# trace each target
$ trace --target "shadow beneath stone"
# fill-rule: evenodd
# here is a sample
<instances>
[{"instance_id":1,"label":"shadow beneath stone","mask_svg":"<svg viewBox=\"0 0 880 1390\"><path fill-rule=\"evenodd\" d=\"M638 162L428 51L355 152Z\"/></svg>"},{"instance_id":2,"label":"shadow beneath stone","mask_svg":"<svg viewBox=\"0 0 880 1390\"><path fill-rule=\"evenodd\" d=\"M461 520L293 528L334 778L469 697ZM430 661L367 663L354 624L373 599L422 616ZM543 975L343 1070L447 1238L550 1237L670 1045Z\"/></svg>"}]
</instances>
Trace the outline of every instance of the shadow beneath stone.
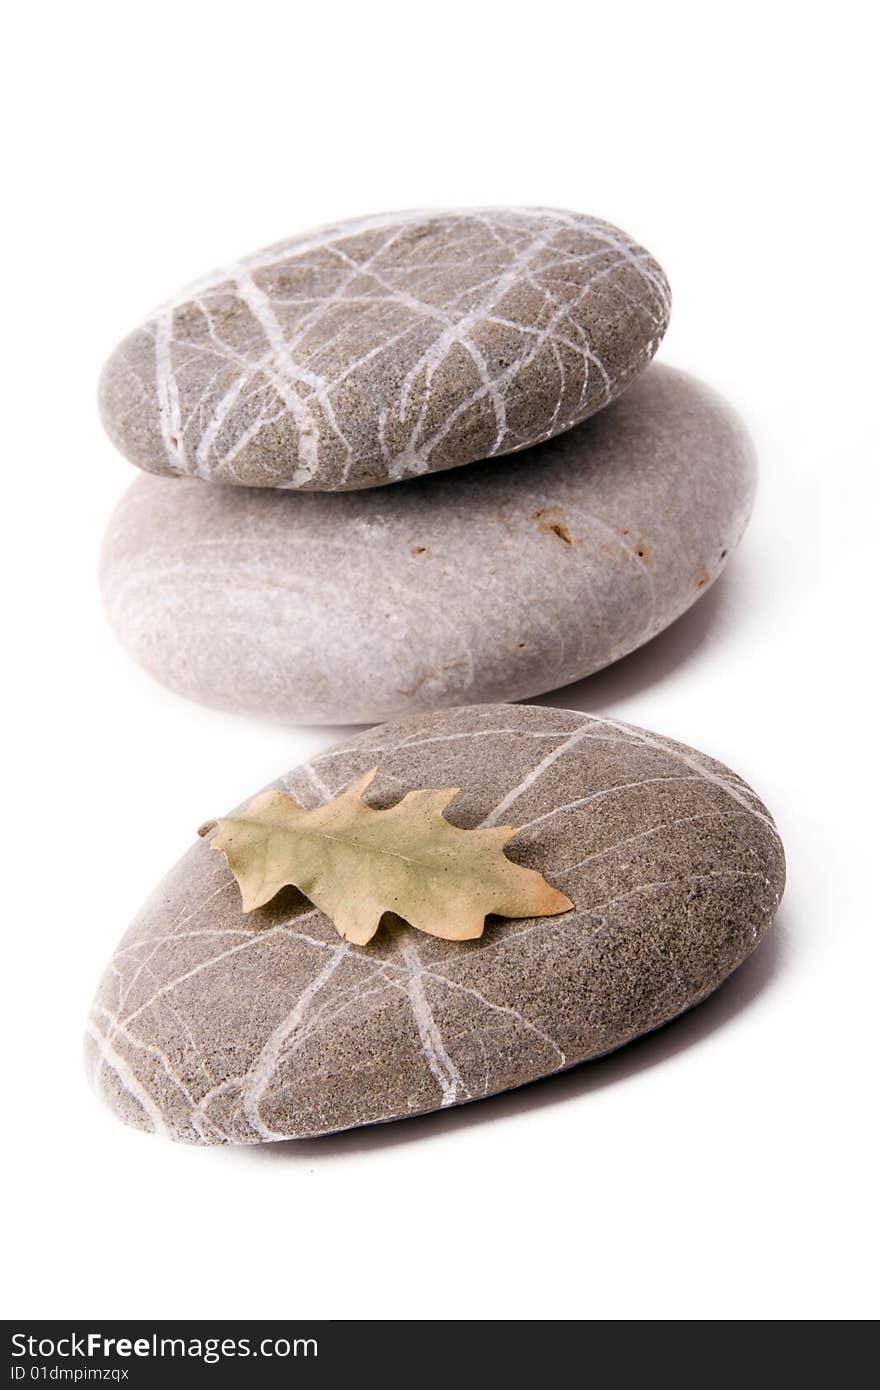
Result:
<instances>
[{"instance_id":1,"label":"shadow beneath stone","mask_svg":"<svg viewBox=\"0 0 880 1390\"><path fill-rule=\"evenodd\" d=\"M535 697L525 703L563 708L587 709L593 714L612 709L621 701L660 681L682 667L699 652L702 657L711 643L723 640L722 634L734 608L732 585L726 575L722 575L707 593L684 614L645 645L594 674L567 686Z\"/></svg>"},{"instance_id":2,"label":"shadow beneath stone","mask_svg":"<svg viewBox=\"0 0 880 1390\"><path fill-rule=\"evenodd\" d=\"M364 1127L310 1140L294 1140L243 1147L240 1151L259 1161L315 1161L376 1150L396 1145L423 1141L475 1124L483 1124L584 1096L607 1085L620 1084L650 1068L658 1066L715 1033L773 984L783 969L787 942L785 909L781 910L758 949L705 1001L660 1028L597 1060L585 1062L564 1072L488 1098L420 1116Z\"/></svg>"}]
</instances>

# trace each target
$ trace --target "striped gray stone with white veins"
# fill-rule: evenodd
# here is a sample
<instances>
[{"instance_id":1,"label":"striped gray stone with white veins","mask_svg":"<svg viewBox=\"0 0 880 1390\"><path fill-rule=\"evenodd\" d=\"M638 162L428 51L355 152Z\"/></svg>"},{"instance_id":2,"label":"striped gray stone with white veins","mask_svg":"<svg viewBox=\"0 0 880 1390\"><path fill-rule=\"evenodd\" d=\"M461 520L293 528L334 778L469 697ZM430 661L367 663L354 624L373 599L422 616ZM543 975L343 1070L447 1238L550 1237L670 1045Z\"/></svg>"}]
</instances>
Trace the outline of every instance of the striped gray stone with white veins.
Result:
<instances>
[{"instance_id":1,"label":"striped gray stone with white veins","mask_svg":"<svg viewBox=\"0 0 880 1390\"><path fill-rule=\"evenodd\" d=\"M370 729L276 782L305 806L319 805L376 763L379 772L366 800L387 807L413 788L461 787L446 815L458 827L512 824L521 828L507 849L512 860L536 869L571 898L575 908L562 916L525 920L490 918L482 938L466 942L440 941L389 917L364 948L342 942L329 921L292 888L255 913L242 915L238 888L222 857L199 839L164 879L125 934L99 986L87 1029L86 1064L95 1089L125 1122L190 1143L248 1143L308 1136L409 1116L489 1096L603 1054L673 1018L708 995L757 945L776 912L784 886L783 850L769 813L749 786L723 765L678 743L615 721L557 709L501 705L467 707Z\"/></svg>"},{"instance_id":2,"label":"striped gray stone with white veins","mask_svg":"<svg viewBox=\"0 0 880 1390\"><path fill-rule=\"evenodd\" d=\"M172 690L212 706L297 722L371 722L449 705L529 698L585 676L648 641L708 590L737 544L749 515L755 481L751 445L721 398L683 373L653 364L620 400L575 430L515 458L487 461L457 473L415 479L368 495L294 495L250 489L208 488L196 481L140 477L122 499L108 527L102 563L102 589L111 626L132 656Z\"/></svg>"},{"instance_id":3,"label":"striped gray stone with white veins","mask_svg":"<svg viewBox=\"0 0 880 1390\"><path fill-rule=\"evenodd\" d=\"M164 306L121 343L104 368L98 396L102 417L111 439L130 460L148 471L253 486L338 491L378 485L521 449L562 432L610 402L650 360L668 324L669 290L664 273L647 252L617 228L589 216L547 209L477 209L468 211L394 213L342 223L277 244L207 277Z\"/></svg>"}]
</instances>

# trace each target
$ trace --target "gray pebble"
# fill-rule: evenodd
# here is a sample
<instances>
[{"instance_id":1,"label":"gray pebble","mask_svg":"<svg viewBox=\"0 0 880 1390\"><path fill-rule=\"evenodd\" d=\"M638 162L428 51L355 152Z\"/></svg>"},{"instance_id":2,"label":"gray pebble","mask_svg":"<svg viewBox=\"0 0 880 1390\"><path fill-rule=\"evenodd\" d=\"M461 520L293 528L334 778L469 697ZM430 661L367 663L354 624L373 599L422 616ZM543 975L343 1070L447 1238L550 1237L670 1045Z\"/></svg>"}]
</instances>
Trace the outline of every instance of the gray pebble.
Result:
<instances>
[{"instance_id":1,"label":"gray pebble","mask_svg":"<svg viewBox=\"0 0 880 1390\"><path fill-rule=\"evenodd\" d=\"M564 431L609 403L650 360L669 322L669 289L662 271L646 251L617 228L588 216L549 209L502 209L396 213L343 223L278 244L213 274L158 311L119 345L105 367L98 395L103 422L114 444L146 471L254 486L336 491L375 486L521 449Z\"/></svg>"},{"instance_id":2,"label":"gray pebble","mask_svg":"<svg viewBox=\"0 0 880 1390\"><path fill-rule=\"evenodd\" d=\"M490 1096L607 1052L677 1016L712 992L754 949L771 921L784 888L784 857L778 834L758 796L727 767L680 744L615 721L557 709L499 705L462 708L368 730L275 783L308 807L328 799L377 762L380 771L366 799L380 808L418 787L462 787L446 816L459 827L511 824L522 827L507 852L570 896L576 907L562 916L525 920L490 919L482 938L464 943L436 939L387 917L369 946L351 946L292 888L252 915L242 915L237 885L220 854L198 839L155 891L124 936L99 987L88 1026L85 1060L96 1091L129 1124L191 1143L249 1143L308 1136L409 1116Z\"/></svg>"},{"instance_id":3,"label":"gray pebble","mask_svg":"<svg viewBox=\"0 0 880 1390\"><path fill-rule=\"evenodd\" d=\"M363 494L300 494L211 486L199 481L142 477L127 491L110 522L103 553L102 588L111 625L134 659L174 691L211 706L296 722L371 722L456 704L529 698L586 676L650 640L708 590L743 533L753 499L754 473L751 445L725 403L707 388L679 371L653 365L617 402L578 428L529 452Z\"/></svg>"}]
</instances>

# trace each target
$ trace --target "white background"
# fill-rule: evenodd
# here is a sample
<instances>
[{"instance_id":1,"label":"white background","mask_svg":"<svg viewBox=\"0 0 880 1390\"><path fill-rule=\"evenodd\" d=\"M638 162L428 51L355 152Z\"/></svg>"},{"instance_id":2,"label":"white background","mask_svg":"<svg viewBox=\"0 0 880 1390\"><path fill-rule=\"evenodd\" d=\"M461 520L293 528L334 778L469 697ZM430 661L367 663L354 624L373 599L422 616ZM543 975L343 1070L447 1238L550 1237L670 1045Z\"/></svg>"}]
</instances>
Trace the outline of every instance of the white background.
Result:
<instances>
[{"instance_id":1,"label":"white background","mask_svg":"<svg viewBox=\"0 0 880 1390\"><path fill-rule=\"evenodd\" d=\"M116 3L18 6L6 34L3 126L8 148L2 293L5 714L3 722L4 1150L6 1316L255 1316L732 1319L864 1318L878 1311L870 1290L877 967L869 876L878 854L869 669L875 661L877 226L868 197L877 179L868 95L876 83L867 4L485 3L402 4ZM789 885L776 928L750 962L702 1009L613 1057L521 1092L450 1113L323 1141L233 1151L180 1148L124 1128L90 1094L80 1064L81 1026L98 976L129 918L199 825L346 731L275 727L204 711L164 692L131 666L105 628L94 579L103 525L134 472L102 436L93 402L103 357L154 303L213 265L322 221L391 208L495 203L569 206L616 221L655 252L674 285L673 320L659 358L702 375L737 404L756 437L762 474L754 520L726 575L692 613L636 656L547 702L622 716L726 760L754 784L777 817L789 855Z\"/></svg>"}]
</instances>

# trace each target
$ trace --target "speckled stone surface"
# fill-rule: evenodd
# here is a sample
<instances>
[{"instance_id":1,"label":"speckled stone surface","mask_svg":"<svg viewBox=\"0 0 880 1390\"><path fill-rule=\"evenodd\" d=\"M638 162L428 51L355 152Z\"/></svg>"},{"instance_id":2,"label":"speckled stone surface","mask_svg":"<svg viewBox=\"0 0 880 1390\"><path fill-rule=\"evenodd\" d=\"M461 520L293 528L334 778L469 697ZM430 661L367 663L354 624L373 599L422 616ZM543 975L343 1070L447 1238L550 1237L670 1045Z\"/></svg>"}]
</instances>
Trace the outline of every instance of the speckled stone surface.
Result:
<instances>
[{"instance_id":1,"label":"speckled stone surface","mask_svg":"<svg viewBox=\"0 0 880 1390\"><path fill-rule=\"evenodd\" d=\"M255 486L336 491L382 484L520 449L562 432L611 401L650 360L669 322L669 289L662 271L648 253L617 228L589 216L545 209L479 209L470 211L394 213L343 223L283 242L213 274L165 306L121 343L105 367L98 394L102 418L112 440L127 457L147 471Z\"/></svg>"},{"instance_id":2,"label":"speckled stone surface","mask_svg":"<svg viewBox=\"0 0 880 1390\"><path fill-rule=\"evenodd\" d=\"M784 858L777 832L758 796L728 768L688 748L625 724L563 710L504 705L468 707L370 729L276 782L304 805L318 805L376 763L380 771L366 800L385 807L416 787L462 787L446 816L459 827L514 823L522 828L507 852L569 894L576 908L563 916L528 920L491 919L481 939L459 943L435 939L386 918L368 947L342 943L331 924L292 889L245 918L237 887L223 859L203 840L196 841L157 889L123 938L99 987L88 1027L85 1061L94 1087L124 1121L191 1143L255 1142L309 1136L416 1114L489 1096L604 1053L673 1018L714 990L753 950L771 921L784 888Z\"/></svg>"},{"instance_id":3,"label":"speckled stone surface","mask_svg":"<svg viewBox=\"0 0 880 1390\"><path fill-rule=\"evenodd\" d=\"M566 435L521 455L362 494L310 495L205 486L200 481L141 478L128 490L110 522L103 553L102 586L111 626L133 657L170 688L208 705L296 722L369 722L460 703L525 699L583 677L639 646L675 619L708 589L738 541L750 511L755 480L751 447L730 410L714 393L681 372L653 365L618 402Z\"/></svg>"}]
</instances>

